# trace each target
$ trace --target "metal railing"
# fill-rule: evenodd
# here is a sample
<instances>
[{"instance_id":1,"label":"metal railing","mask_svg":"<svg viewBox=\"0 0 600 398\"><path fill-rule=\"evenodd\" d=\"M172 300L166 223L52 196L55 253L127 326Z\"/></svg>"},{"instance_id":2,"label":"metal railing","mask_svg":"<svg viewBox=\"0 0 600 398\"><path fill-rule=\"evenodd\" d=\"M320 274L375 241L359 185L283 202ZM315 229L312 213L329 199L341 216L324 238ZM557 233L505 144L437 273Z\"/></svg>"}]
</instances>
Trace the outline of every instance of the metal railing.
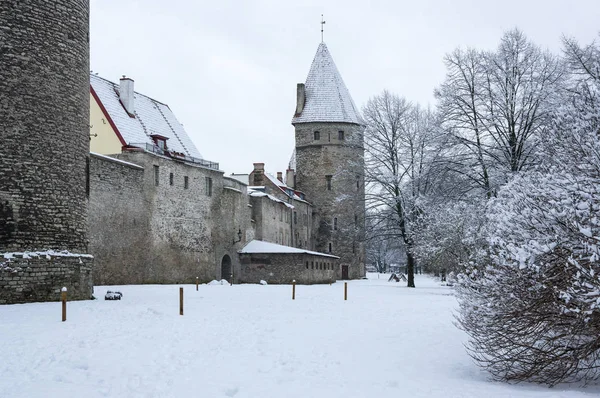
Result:
<instances>
[{"instance_id":1,"label":"metal railing","mask_svg":"<svg viewBox=\"0 0 600 398\"><path fill-rule=\"evenodd\" d=\"M143 149L148 152L155 153L164 156L170 157L174 159L183 161L216 170L219 170L219 163L210 161L203 159L193 157L174 151L164 150L155 145L147 143L130 143L129 146L131 146Z\"/></svg>"}]
</instances>

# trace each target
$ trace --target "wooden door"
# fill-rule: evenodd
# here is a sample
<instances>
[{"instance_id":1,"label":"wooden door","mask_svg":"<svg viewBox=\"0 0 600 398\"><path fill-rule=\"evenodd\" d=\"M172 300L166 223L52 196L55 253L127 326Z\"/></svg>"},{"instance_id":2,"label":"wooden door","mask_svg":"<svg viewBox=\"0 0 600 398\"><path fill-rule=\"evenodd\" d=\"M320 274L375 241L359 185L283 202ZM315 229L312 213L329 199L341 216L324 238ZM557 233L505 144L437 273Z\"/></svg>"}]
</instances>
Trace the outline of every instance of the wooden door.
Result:
<instances>
[{"instance_id":1,"label":"wooden door","mask_svg":"<svg viewBox=\"0 0 600 398\"><path fill-rule=\"evenodd\" d=\"M342 279L345 280L349 279L349 266L347 265L342 265Z\"/></svg>"}]
</instances>

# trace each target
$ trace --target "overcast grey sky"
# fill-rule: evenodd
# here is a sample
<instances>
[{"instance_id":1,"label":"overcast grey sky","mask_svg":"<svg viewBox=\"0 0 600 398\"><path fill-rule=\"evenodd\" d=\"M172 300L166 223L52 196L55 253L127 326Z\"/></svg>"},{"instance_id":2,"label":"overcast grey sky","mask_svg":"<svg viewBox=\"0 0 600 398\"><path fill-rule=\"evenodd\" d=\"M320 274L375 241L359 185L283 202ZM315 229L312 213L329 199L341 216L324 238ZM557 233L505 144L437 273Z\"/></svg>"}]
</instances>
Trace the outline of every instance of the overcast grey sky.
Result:
<instances>
[{"instance_id":1,"label":"overcast grey sky","mask_svg":"<svg viewBox=\"0 0 600 398\"><path fill-rule=\"evenodd\" d=\"M91 0L91 70L116 83L122 74L134 78L137 91L169 105L205 158L219 163L226 173L250 173L253 162L264 162L268 172L284 171L294 146L294 129L290 123L295 107L296 84L305 80L320 40L320 17L325 14L325 41L356 104L360 109L369 98L387 89L421 105L434 104L433 90L444 78L443 56L457 47L472 47L491 50L496 48L504 31L518 26L534 43L557 53L561 50L561 34L574 37L584 44L596 39L600 30L600 0L475 0L351 1L220 0L214 1L166 0Z\"/></svg>"}]
</instances>

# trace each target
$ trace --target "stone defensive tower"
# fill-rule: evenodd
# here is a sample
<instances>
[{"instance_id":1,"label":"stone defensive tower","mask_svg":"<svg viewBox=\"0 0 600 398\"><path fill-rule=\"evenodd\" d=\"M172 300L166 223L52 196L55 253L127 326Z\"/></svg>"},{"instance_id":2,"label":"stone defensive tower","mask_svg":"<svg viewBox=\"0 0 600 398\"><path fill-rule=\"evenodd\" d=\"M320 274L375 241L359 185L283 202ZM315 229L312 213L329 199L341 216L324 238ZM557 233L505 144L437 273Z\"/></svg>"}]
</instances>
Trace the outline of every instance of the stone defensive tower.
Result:
<instances>
[{"instance_id":1,"label":"stone defensive tower","mask_svg":"<svg viewBox=\"0 0 600 398\"><path fill-rule=\"evenodd\" d=\"M0 302L44 301L58 298L61 285L69 287L70 298L91 298L91 256L85 255L87 247L87 169L89 150L89 0L3 0L0 6Z\"/></svg>"},{"instance_id":2,"label":"stone defensive tower","mask_svg":"<svg viewBox=\"0 0 600 398\"><path fill-rule=\"evenodd\" d=\"M297 106L292 122L295 128L296 188L306 193L308 200L314 204L316 211L314 219L315 250L340 256L341 271L339 276L343 278L357 278L365 275L365 266L364 232L365 228L364 148L363 135L365 127L362 118L347 89L325 44L321 42L313 61L305 84L297 84Z\"/></svg>"}]
</instances>

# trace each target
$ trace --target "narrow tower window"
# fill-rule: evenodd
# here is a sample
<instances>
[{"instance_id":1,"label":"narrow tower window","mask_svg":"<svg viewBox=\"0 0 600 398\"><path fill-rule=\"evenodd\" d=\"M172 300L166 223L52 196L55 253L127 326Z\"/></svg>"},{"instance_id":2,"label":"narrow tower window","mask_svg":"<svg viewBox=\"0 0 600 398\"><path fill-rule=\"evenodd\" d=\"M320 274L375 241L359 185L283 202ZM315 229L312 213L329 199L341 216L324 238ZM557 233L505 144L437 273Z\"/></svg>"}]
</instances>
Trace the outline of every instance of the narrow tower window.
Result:
<instances>
[{"instance_id":1,"label":"narrow tower window","mask_svg":"<svg viewBox=\"0 0 600 398\"><path fill-rule=\"evenodd\" d=\"M320 133L319 131L315 131L314 134L314 140L320 140Z\"/></svg>"},{"instance_id":2,"label":"narrow tower window","mask_svg":"<svg viewBox=\"0 0 600 398\"><path fill-rule=\"evenodd\" d=\"M336 230L338 229L338 221L337 217L334 217L333 222L333 229Z\"/></svg>"},{"instance_id":3,"label":"narrow tower window","mask_svg":"<svg viewBox=\"0 0 600 398\"><path fill-rule=\"evenodd\" d=\"M326 175L325 178L326 178L327 190L331 191L332 189L332 176L330 175Z\"/></svg>"},{"instance_id":4,"label":"narrow tower window","mask_svg":"<svg viewBox=\"0 0 600 398\"><path fill-rule=\"evenodd\" d=\"M329 246L329 253L332 253L332 244L330 241Z\"/></svg>"},{"instance_id":5,"label":"narrow tower window","mask_svg":"<svg viewBox=\"0 0 600 398\"><path fill-rule=\"evenodd\" d=\"M212 178L208 177L205 177L206 192L207 196L212 196Z\"/></svg>"},{"instance_id":6,"label":"narrow tower window","mask_svg":"<svg viewBox=\"0 0 600 398\"><path fill-rule=\"evenodd\" d=\"M153 167L154 171L154 178L155 186L158 186L159 184L159 167L158 165L154 165Z\"/></svg>"},{"instance_id":7,"label":"narrow tower window","mask_svg":"<svg viewBox=\"0 0 600 398\"><path fill-rule=\"evenodd\" d=\"M184 176L184 189L188 189L189 185L189 180L188 176Z\"/></svg>"},{"instance_id":8,"label":"narrow tower window","mask_svg":"<svg viewBox=\"0 0 600 398\"><path fill-rule=\"evenodd\" d=\"M173 173L170 173L169 176L169 184L172 185L174 184L174 177Z\"/></svg>"},{"instance_id":9,"label":"narrow tower window","mask_svg":"<svg viewBox=\"0 0 600 398\"><path fill-rule=\"evenodd\" d=\"M344 140L344 131L338 131L338 140Z\"/></svg>"}]
</instances>

